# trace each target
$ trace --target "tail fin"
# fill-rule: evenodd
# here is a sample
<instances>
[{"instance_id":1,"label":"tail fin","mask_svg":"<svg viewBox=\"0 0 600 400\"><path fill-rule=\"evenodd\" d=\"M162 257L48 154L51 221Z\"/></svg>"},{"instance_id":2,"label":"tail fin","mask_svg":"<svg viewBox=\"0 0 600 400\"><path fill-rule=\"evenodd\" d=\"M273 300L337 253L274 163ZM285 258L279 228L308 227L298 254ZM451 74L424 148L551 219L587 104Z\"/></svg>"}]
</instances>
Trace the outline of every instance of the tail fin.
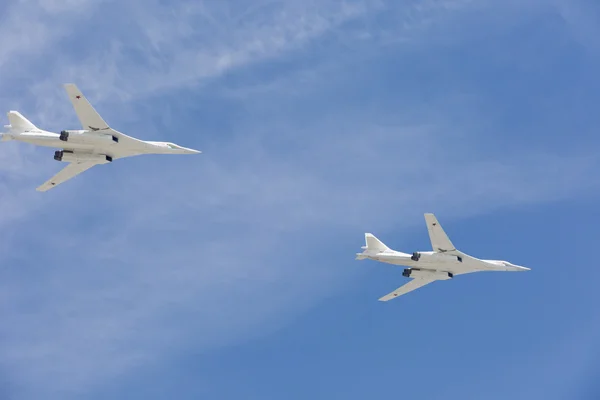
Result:
<instances>
[{"instance_id":1,"label":"tail fin","mask_svg":"<svg viewBox=\"0 0 600 400\"><path fill-rule=\"evenodd\" d=\"M369 251L373 251L382 252L388 250L390 250L388 246L387 246L373 235L374 234L369 233L365 233L365 237L366 245L364 249Z\"/></svg>"},{"instance_id":2,"label":"tail fin","mask_svg":"<svg viewBox=\"0 0 600 400\"><path fill-rule=\"evenodd\" d=\"M12 130L21 131L28 131L33 129L37 129L37 127L17 111L9 111L7 114Z\"/></svg>"}]
</instances>

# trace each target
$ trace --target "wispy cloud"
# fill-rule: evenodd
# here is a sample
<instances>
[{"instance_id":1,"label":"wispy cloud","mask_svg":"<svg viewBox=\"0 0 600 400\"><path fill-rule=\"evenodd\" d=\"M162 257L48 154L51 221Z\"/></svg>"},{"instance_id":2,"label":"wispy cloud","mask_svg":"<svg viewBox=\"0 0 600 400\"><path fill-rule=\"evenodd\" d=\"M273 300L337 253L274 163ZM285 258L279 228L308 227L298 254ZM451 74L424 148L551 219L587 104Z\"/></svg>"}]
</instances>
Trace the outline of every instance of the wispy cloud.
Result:
<instances>
[{"instance_id":1,"label":"wispy cloud","mask_svg":"<svg viewBox=\"0 0 600 400\"><path fill-rule=\"evenodd\" d=\"M91 39L98 45L94 51L82 53L66 54L54 70L57 80L68 78L84 84L92 90L97 89L97 96L136 96L200 83L204 80L216 77L230 70L271 58L300 47L312 40L330 32L346 22L360 18L381 7L381 2L357 0L345 2L314 1L260 2L245 5L234 2L211 3L186 1L170 4L157 1L115 4L110 14L116 24L122 24L118 35L105 34ZM90 30L99 22L89 21Z\"/></svg>"},{"instance_id":2,"label":"wispy cloud","mask_svg":"<svg viewBox=\"0 0 600 400\"><path fill-rule=\"evenodd\" d=\"M560 400L566 398L584 399L589 397L582 395L588 388L589 382L595 381L592 371L599 355L597 343L597 339L600 328L599 320L595 315L578 321L577 328L567 327L557 327L558 333L553 341L543 346L535 346L531 353L523 356L520 363L511 363L511 367L504 370L501 379L506 382L515 382L511 385L499 386L492 394L485 385L479 391L470 389L474 396L484 396L490 400L503 399L510 397L518 400L535 399L539 398ZM547 379L554 376L560 376L560 379ZM526 382L521 378L527 377Z\"/></svg>"},{"instance_id":3,"label":"wispy cloud","mask_svg":"<svg viewBox=\"0 0 600 400\"><path fill-rule=\"evenodd\" d=\"M566 1L562 0L558 0L554 2L558 14L564 22L566 27L571 34L573 39L580 44L592 55L597 58L600 53L600 44L597 39L599 32L598 23L600 20L600 12L596 7L595 3L584 0Z\"/></svg>"},{"instance_id":4,"label":"wispy cloud","mask_svg":"<svg viewBox=\"0 0 600 400\"><path fill-rule=\"evenodd\" d=\"M96 6L104 2L96 0L69 0L65 1L43 0L23 0L25 1L14 2L7 8L7 12L3 14L0 27L0 37L2 37L2 48L0 52L0 68L6 68L9 63L16 66L27 60L34 62L39 56L48 56L47 50L59 40L70 33L74 26L73 21L91 14Z\"/></svg>"},{"instance_id":5,"label":"wispy cloud","mask_svg":"<svg viewBox=\"0 0 600 400\"><path fill-rule=\"evenodd\" d=\"M39 260L47 260L21 278L5 279L0 286L11 294L0 311L9 324L2 326L4 365L10 366L15 379L29 387L79 389L156 361L164 353L192 343L197 351L249 338L257 332L268 332L283 314L291 315L337 289L356 271L334 276L341 270L318 261L318 253L332 250L326 239L352 228L356 233L355 246L361 245L362 228L384 229L419 218L417 212L432 209L445 215L463 215L501 206L559 198L583 187L574 177L589 178L591 165L585 161L552 159L553 166L562 172L551 182L538 179L548 170L550 160L531 160L524 164L507 165L482 163L455 165L443 157L433 165L415 155L399 163L385 162L370 165L376 157L390 160L404 146L394 143L397 131L381 138L389 150L364 156L360 146L350 151L343 143L361 134L353 133L324 146L343 151L348 161L333 158L316 148L306 149L297 160L228 163L248 152L267 154L241 143L229 153L176 167L144 164L150 171L132 170L120 176L89 176L45 204L49 209L42 216L33 214L30 218L42 218L50 229L29 230L33 222L22 222L24 231L9 243L17 257L29 248L18 243L34 243ZM53 214L72 200L75 191L79 205L68 207L70 214L83 222L97 212L110 224L88 224ZM103 194L104 188L137 195L118 196ZM303 236L302 249L294 246L297 235ZM174 313L187 322L171 323ZM148 184L153 180L161 181L160 190ZM334 168L328 171L322 164L334 162ZM27 290L15 291L14 287L27 286ZM96 190L81 190L97 184ZM446 164L442 175L438 165ZM180 172L195 165L187 174Z\"/></svg>"},{"instance_id":6,"label":"wispy cloud","mask_svg":"<svg viewBox=\"0 0 600 400\"><path fill-rule=\"evenodd\" d=\"M92 2L40 3L39 34L28 37L31 43L5 50L0 68L3 75L16 73L10 57L27 57L35 62L25 69L36 78L28 81L31 92L18 97L23 104L35 98L36 108L29 117L39 125L52 128L76 121L58 84L71 80L79 84L116 129L136 128L140 137L169 129L172 140L200 148L205 153L194 157L131 159L96 169L42 196L33 188L58 168L47 151L3 143L0 161L3 191L1 227L13 231L3 246L12 250L2 257L0 314L6 323L0 328L0 365L10 370L10 380L28 389L26 395L85 393L106 380L127 374L191 344L198 352L264 333L333 290L340 290L350 273L318 261L321 253L361 245L363 228L389 229L392 225L420 220L423 210L461 216L506 206L552 200L593 189L598 159L594 154L560 155L528 151L514 152L508 157L478 157L471 139L476 132L447 136L452 128L443 117L423 118L429 106L418 106L411 123L396 117L393 111L358 110L351 104L338 109L321 101L340 87L327 86L349 66L315 50L330 37L340 40L346 29L361 37L391 10L398 19L395 28L386 27L385 37L400 36L408 29L431 27L469 1L412 2L403 8L384 1L323 1L261 2L243 7L239 2L135 2L104 7ZM204 83L210 100L226 102L240 112L227 114L226 137L205 133L216 126L188 115L182 120L178 108L193 112L188 87ZM261 78L256 74L240 90L215 87L232 73L248 71L265 61L283 62L295 52L307 51L316 61L305 68L281 68L276 79ZM352 245L330 244L329 237L348 234L357 236ZM323 103L323 112L303 114L298 104ZM70 20L75 12L80 22L47 34L56 22ZM287 97L297 76L305 78L296 98ZM15 25L25 6L15 5L7 26ZM113 32L102 28L107 18L120 28ZM343 85L370 78L344 76ZM313 73L319 67L333 75ZM230 97L231 91L245 96Z\"/></svg>"}]
</instances>

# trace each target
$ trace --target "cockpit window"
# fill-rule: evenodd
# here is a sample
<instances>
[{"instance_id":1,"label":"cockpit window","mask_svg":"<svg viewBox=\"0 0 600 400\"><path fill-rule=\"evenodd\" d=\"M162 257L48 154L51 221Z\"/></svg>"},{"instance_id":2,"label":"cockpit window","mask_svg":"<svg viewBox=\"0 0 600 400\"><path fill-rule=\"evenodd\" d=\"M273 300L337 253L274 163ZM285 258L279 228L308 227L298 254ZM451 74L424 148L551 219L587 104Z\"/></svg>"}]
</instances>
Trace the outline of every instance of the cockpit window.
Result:
<instances>
[{"instance_id":1,"label":"cockpit window","mask_svg":"<svg viewBox=\"0 0 600 400\"><path fill-rule=\"evenodd\" d=\"M172 143L167 143L167 146L170 148L175 149L179 149L179 146L176 145Z\"/></svg>"}]
</instances>

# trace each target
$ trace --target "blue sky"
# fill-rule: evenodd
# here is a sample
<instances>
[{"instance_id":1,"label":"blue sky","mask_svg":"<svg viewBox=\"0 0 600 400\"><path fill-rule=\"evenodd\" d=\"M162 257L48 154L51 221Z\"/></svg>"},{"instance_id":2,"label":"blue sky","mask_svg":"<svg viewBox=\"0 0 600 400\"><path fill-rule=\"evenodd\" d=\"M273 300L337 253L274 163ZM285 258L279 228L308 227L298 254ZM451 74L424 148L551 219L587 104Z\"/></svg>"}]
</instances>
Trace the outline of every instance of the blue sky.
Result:
<instances>
[{"instance_id":1,"label":"blue sky","mask_svg":"<svg viewBox=\"0 0 600 400\"><path fill-rule=\"evenodd\" d=\"M600 118L597 72L600 65L600 7L591 0L470 1L466 0L385 1L381 0L191 1L27 0L7 3L0 19L0 110L17 109L39 126L54 131L79 127L61 83L75 82L109 123L120 131L147 140L165 140L204 151L200 156L138 156L95 169L43 195L34 189L62 167L52 159L52 150L10 142L0 145L0 398L7 399L181 399L368 398L597 399L600 362L600 319L597 314L599 268L593 257L598 227ZM386 304L376 300L405 282L398 267L353 259L369 230L395 249L410 252L430 248L422 213L434 212L457 247L476 257L506 260L533 268L526 274L475 274L431 286Z\"/></svg>"}]
</instances>

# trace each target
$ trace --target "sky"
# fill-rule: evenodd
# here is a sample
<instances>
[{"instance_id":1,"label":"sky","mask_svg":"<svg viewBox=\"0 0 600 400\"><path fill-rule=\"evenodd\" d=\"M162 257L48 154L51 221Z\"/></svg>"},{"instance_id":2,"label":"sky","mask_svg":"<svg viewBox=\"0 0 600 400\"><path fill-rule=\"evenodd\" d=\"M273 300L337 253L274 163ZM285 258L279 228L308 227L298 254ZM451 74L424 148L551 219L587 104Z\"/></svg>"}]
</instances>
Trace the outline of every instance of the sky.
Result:
<instances>
[{"instance_id":1,"label":"sky","mask_svg":"<svg viewBox=\"0 0 600 400\"><path fill-rule=\"evenodd\" d=\"M123 159L93 169L46 193L34 191L63 166L53 160L53 150L14 142L0 142L0 399L307 399L347 398L586 400L600 398L600 318L598 314L600 267L593 256L598 236L600 186L599 124L600 5L591 0L230 0L200 1L23 0L5 2L0 17L0 110L18 110L40 128L52 131L80 128L62 84L75 82L107 122L117 130L140 139L166 141L201 150L203 154L182 156L152 155ZM401 267L354 259L369 231L396 250L407 252L430 250L424 219L423 213L434 212L456 247L475 257L506 260L532 268L528 273L480 273L434 284L384 304L376 300L406 282Z\"/></svg>"}]
</instances>

